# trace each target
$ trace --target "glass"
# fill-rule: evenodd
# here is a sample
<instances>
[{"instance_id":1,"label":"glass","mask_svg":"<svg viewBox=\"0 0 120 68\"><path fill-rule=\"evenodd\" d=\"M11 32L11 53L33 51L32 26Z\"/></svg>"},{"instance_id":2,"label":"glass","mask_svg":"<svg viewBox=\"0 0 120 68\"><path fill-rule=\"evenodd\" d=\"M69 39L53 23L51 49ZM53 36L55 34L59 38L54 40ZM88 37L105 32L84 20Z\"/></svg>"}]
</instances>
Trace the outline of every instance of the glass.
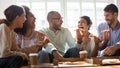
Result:
<instances>
[{"instance_id":1,"label":"glass","mask_svg":"<svg viewBox=\"0 0 120 68\"><path fill-rule=\"evenodd\" d=\"M53 18L51 19L62 20L63 18L63 17L59 17L57 18Z\"/></svg>"},{"instance_id":2,"label":"glass","mask_svg":"<svg viewBox=\"0 0 120 68\"><path fill-rule=\"evenodd\" d=\"M88 52L85 50L79 52L80 58L83 58L84 59L88 57Z\"/></svg>"},{"instance_id":3,"label":"glass","mask_svg":"<svg viewBox=\"0 0 120 68\"><path fill-rule=\"evenodd\" d=\"M37 58L38 60L38 54L36 53L31 53L29 54L30 62L31 66L37 65L38 63Z\"/></svg>"}]
</instances>

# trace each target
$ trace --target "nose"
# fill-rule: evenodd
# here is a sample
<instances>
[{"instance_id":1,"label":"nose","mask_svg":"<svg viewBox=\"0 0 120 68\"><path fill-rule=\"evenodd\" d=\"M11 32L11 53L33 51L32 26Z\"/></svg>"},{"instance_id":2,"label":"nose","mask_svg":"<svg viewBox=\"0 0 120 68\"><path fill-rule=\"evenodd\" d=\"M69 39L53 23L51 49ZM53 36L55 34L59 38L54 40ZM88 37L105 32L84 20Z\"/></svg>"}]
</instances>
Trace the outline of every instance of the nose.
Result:
<instances>
[{"instance_id":1,"label":"nose","mask_svg":"<svg viewBox=\"0 0 120 68\"><path fill-rule=\"evenodd\" d=\"M64 22L62 21L64 20L60 19L61 24Z\"/></svg>"},{"instance_id":2,"label":"nose","mask_svg":"<svg viewBox=\"0 0 120 68\"><path fill-rule=\"evenodd\" d=\"M24 17L24 23L26 21L26 17Z\"/></svg>"}]
</instances>

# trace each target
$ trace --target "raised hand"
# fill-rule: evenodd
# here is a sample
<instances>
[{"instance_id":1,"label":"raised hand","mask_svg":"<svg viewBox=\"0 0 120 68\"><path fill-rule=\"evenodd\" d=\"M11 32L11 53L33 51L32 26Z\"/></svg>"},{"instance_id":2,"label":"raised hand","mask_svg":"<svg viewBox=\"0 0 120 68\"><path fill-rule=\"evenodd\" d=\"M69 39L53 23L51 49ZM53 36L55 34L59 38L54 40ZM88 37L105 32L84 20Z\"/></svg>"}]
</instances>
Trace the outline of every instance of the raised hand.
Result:
<instances>
[{"instance_id":1,"label":"raised hand","mask_svg":"<svg viewBox=\"0 0 120 68\"><path fill-rule=\"evenodd\" d=\"M83 35L82 42L83 40L82 44L87 44L90 40L90 36L89 38L90 33L88 31L84 30L83 33Z\"/></svg>"},{"instance_id":2,"label":"raised hand","mask_svg":"<svg viewBox=\"0 0 120 68\"><path fill-rule=\"evenodd\" d=\"M76 29L76 31L77 43L81 44L82 43L83 33L82 29Z\"/></svg>"},{"instance_id":3,"label":"raised hand","mask_svg":"<svg viewBox=\"0 0 120 68\"><path fill-rule=\"evenodd\" d=\"M103 30L101 34L102 34L102 39L104 42L108 42L110 38L110 30L108 28L107 30Z\"/></svg>"}]
</instances>

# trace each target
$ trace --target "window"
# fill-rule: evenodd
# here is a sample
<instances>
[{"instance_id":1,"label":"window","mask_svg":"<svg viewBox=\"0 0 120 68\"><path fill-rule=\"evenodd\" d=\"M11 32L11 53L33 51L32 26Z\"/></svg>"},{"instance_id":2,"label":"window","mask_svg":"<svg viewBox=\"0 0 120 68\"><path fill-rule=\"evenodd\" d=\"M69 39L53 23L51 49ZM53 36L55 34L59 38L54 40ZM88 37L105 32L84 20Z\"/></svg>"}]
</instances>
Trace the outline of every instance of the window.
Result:
<instances>
[{"instance_id":1,"label":"window","mask_svg":"<svg viewBox=\"0 0 120 68\"><path fill-rule=\"evenodd\" d=\"M91 19L93 23L91 28L90 31L91 32L96 35L97 35L97 28L98 24L102 22L103 20L104 22L103 9L109 2L107 1L109 0L26 0L22 2L21 0L19 3L19 0L18 1L17 5L18 3L18 5L22 5L24 4L30 7L36 18L36 28L34 29L39 30L42 28L47 27L48 27L48 23L46 17L48 12L52 10L58 11L62 16L64 21L63 22L63 26L69 28L75 38L75 33L74 31L77 27L78 21L80 16L85 15L89 16Z\"/></svg>"}]
</instances>

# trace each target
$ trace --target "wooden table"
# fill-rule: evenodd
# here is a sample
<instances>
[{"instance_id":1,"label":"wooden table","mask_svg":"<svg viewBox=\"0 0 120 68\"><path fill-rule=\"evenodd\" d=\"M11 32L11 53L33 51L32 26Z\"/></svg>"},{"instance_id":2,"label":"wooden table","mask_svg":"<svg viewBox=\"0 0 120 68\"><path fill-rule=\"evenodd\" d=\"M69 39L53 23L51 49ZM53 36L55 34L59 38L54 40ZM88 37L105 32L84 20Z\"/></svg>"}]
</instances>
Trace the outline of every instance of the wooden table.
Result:
<instances>
[{"instance_id":1,"label":"wooden table","mask_svg":"<svg viewBox=\"0 0 120 68\"><path fill-rule=\"evenodd\" d=\"M47 63L47 64L36 65L36 66L32 67L29 64L28 66L24 66L20 68L120 68L120 65L96 66L96 67L58 67L58 66L49 66L50 64ZM48 64L48 65L47 65Z\"/></svg>"},{"instance_id":2,"label":"wooden table","mask_svg":"<svg viewBox=\"0 0 120 68\"><path fill-rule=\"evenodd\" d=\"M93 61L98 61L96 62L94 63L98 63L96 65L97 66L78 66L72 67L74 66L66 67L64 65L61 67L60 66L58 63L60 62L58 61L62 62L61 61L65 62L68 61L75 62L79 60L80 61L85 61L85 60L78 58L68 58L53 60L56 62L50 63L45 63L33 66L30 65L21 67L22 68L45 68L43 67L47 68L120 68L120 64L118 65L107 65L105 66L101 65L97 65L99 63L100 63L102 62L98 62L99 61L98 60L110 58L112 59L113 58L113 59L116 58L120 59L120 57L103 57L101 58L92 58L95 60ZM57 63L58 65L54 65Z\"/></svg>"}]
</instances>

